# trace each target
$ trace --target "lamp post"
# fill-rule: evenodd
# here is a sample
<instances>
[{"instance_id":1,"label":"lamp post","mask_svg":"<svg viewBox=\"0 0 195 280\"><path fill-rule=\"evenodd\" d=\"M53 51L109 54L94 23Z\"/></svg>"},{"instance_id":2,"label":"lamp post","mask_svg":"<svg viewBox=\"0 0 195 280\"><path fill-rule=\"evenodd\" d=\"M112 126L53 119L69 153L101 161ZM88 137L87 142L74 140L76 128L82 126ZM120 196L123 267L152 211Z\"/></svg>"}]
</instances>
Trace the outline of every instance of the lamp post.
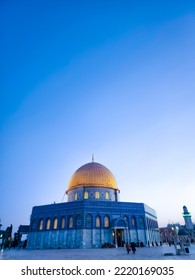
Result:
<instances>
[{"instance_id":1,"label":"lamp post","mask_svg":"<svg viewBox=\"0 0 195 280\"><path fill-rule=\"evenodd\" d=\"M178 247L178 235L179 227L174 224L173 223L172 228L174 241L174 245L176 253L176 255L180 255L180 249Z\"/></svg>"}]
</instances>

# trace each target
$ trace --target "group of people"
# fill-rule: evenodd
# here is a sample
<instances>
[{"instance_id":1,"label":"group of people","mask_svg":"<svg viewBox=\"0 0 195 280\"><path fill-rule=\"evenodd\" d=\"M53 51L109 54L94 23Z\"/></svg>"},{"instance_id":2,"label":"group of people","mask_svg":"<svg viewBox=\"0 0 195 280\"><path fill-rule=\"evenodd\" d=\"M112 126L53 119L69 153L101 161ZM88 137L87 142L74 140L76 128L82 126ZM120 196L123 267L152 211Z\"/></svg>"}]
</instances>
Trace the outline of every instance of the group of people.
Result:
<instances>
[{"instance_id":1,"label":"group of people","mask_svg":"<svg viewBox=\"0 0 195 280\"><path fill-rule=\"evenodd\" d=\"M130 243L126 243L126 249L128 255L132 249L133 254L135 254L136 250L136 244L133 242L132 241L130 245Z\"/></svg>"}]
</instances>

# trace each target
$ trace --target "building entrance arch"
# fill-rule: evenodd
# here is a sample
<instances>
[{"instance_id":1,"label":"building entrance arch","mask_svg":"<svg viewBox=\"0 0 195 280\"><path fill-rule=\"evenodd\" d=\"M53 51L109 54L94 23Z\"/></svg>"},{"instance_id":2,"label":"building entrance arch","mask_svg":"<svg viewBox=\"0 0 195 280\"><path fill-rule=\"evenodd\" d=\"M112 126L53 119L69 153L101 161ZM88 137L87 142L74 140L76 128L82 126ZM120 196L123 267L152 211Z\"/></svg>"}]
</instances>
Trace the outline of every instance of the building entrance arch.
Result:
<instances>
[{"instance_id":1,"label":"building entrance arch","mask_svg":"<svg viewBox=\"0 0 195 280\"><path fill-rule=\"evenodd\" d=\"M113 243L115 246L116 247L123 247L125 243L124 234L124 229L116 229L114 230L113 231Z\"/></svg>"},{"instance_id":2,"label":"building entrance arch","mask_svg":"<svg viewBox=\"0 0 195 280\"><path fill-rule=\"evenodd\" d=\"M129 241L128 234L128 226L126 220L122 219L123 218L119 218L112 221L112 241L115 247L124 247L124 244L128 242Z\"/></svg>"}]
</instances>

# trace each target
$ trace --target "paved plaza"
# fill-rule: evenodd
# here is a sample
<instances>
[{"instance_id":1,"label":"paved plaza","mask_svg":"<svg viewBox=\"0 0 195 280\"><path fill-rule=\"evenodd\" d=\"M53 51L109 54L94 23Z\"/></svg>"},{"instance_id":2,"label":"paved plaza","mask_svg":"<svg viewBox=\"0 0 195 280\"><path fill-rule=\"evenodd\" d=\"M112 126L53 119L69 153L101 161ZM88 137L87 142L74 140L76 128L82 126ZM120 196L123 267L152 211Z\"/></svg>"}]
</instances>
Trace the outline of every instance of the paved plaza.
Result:
<instances>
[{"instance_id":1,"label":"paved plaza","mask_svg":"<svg viewBox=\"0 0 195 280\"><path fill-rule=\"evenodd\" d=\"M162 245L164 246L146 247L140 247L136 248L136 252L134 255L131 251L128 255L124 247L116 248L92 249L61 249L39 250L15 249L6 249L0 252L0 260L65 260L126 260L180 260L195 260L195 245L191 245L189 248L189 252L187 255L184 251L181 255L176 255L174 246Z\"/></svg>"}]
</instances>

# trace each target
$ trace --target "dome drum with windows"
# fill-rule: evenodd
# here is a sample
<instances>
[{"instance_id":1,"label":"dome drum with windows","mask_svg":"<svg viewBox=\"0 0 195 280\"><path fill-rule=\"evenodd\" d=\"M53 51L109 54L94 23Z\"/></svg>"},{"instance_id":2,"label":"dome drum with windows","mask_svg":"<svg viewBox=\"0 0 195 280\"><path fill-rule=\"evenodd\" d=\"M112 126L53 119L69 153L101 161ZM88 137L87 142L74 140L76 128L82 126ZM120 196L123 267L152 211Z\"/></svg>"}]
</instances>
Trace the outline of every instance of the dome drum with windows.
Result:
<instances>
[{"instance_id":1,"label":"dome drum with windows","mask_svg":"<svg viewBox=\"0 0 195 280\"><path fill-rule=\"evenodd\" d=\"M68 196L68 201L83 200L87 199L88 200L102 200L119 201L119 190L117 186L116 179L108 168L101 164L93 161L83 165L78 169L74 173L71 178L66 193Z\"/></svg>"}]
</instances>

